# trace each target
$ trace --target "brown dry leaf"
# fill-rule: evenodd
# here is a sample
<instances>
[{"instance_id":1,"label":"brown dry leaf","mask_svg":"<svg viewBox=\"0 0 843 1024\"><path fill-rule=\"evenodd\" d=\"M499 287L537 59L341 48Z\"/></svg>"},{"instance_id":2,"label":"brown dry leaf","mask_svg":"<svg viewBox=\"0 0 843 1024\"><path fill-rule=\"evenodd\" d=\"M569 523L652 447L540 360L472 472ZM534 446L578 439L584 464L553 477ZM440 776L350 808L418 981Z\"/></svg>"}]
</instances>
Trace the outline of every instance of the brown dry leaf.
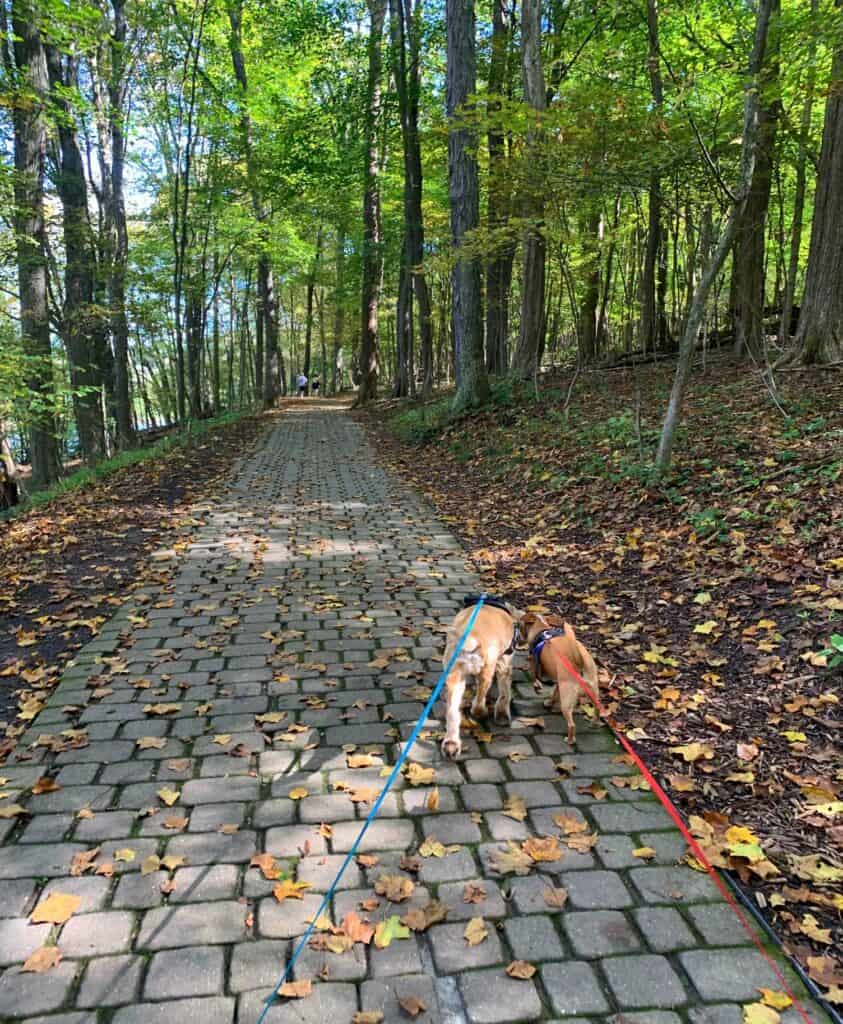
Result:
<instances>
[{"instance_id":1,"label":"brown dry leaf","mask_svg":"<svg viewBox=\"0 0 843 1024\"><path fill-rule=\"evenodd\" d=\"M160 891L166 895L172 894L177 888L175 880L171 879L165 879L160 886Z\"/></svg>"},{"instance_id":2,"label":"brown dry leaf","mask_svg":"<svg viewBox=\"0 0 843 1024\"><path fill-rule=\"evenodd\" d=\"M403 876L382 874L375 883L375 891L380 895L384 895L390 901L394 903L400 903L409 899L415 889L415 883L410 879Z\"/></svg>"},{"instance_id":3,"label":"brown dry leaf","mask_svg":"<svg viewBox=\"0 0 843 1024\"><path fill-rule=\"evenodd\" d=\"M475 917L470 920L467 925L464 932L464 938L469 946L475 946L480 944L487 938L489 934L482 917Z\"/></svg>"},{"instance_id":4,"label":"brown dry leaf","mask_svg":"<svg viewBox=\"0 0 843 1024\"><path fill-rule=\"evenodd\" d=\"M584 821L572 815L562 813L554 815L553 820L563 831L567 835L582 833L588 831L588 824Z\"/></svg>"},{"instance_id":5,"label":"brown dry leaf","mask_svg":"<svg viewBox=\"0 0 843 1024\"><path fill-rule=\"evenodd\" d=\"M165 868L169 871L173 871L180 867L184 866L187 862L186 856L167 855L161 859L161 866Z\"/></svg>"},{"instance_id":6,"label":"brown dry leaf","mask_svg":"<svg viewBox=\"0 0 843 1024\"><path fill-rule=\"evenodd\" d=\"M214 735L212 742L215 744L223 746L227 745L232 739L232 734L218 734Z\"/></svg>"},{"instance_id":7,"label":"brown dry leaf","mask_svg":"<svg viewBox=\"0 0 843 1024\"><path fill-rule=\"evenodd\" d=\"M260 869L265 879L274 881L279 877L280 871L280 866L274 857L268 853L260 853L252 856L249 867L256 867Z\"/></svg>"},{"instance_id":8,"label":"brown dry leaf","mask_svg":"<svg viewBox=\"0 0 843 1024\"><path fill-rule=\"evenodd\" d=\"M591 834L579 834L566 837L566 844L568 848L580 852L587 852L595 846L599 837L597 833Z\"/></svg>"},{"instance_id":9,"label":"brown dry leaf","mask_svg":"<svg viewBox=\"0 0 843 1024\"><path fill-rule=\"evenodd\" d=\"M352 942L360 942L364 944L369 944L372 940L376 928L368 922L362 920L355 911L348 912L342 922L342 931L350 938Z\"/></svg>"},{"instance_id":10,"label":"brown dry leaf","mask_svg":"<svg viewBox=\"0 0 843 1024\"><path fill-rule=\"evenodd\" d=\"M162 826L167 829L174 830L178 830L184 828L188 823L188 818L172 815L162 820Z\"/></svg>"},{"instance_id":11,"label":"brown dry leaf","mask_svg":"<svg viewBox=\"0 0 843 1024\"><path fill-rule=\"evenodd\" d=\"M48 776L41 776L32 787L32 795L38 795L57 791L62 788L54 779Z\"/></svg>"},{"instance_id":12,"label":"brown dry leaf","mask_svg":"<svg viewBox=\"0 0 843 1024\"><path fill-rule=\"evenodd\" d=\"M30 923L36 924L40 923L63 924L72 916L81 904L81 896L65 894L53 892L35 908L30 916Z\"/></svg>"},{"instance_id":13,"label":"brown dry leaf","mask_svg":"<svg viewBox=\"0 0 843 1024\"><path fill-rule=\"evenodd\" d=\"M19 804L12 804L4 807L0 808L0 819L8 819L29 813L24 807Z\"/></svg>"},{"instance_id":14,"label":"brown dry leaf","mask_svg":"<svg viewBox=\"0 0 843 1024\"><path fill-rule=\"evenodd\" d=\"M320 836L327 839L331 839L333 835L333 830L331 825L326 823L321 823L317 831Z\"/></svg>"},{"instance_id":15,"label":"brown dry leaf","mask_svg":"<svg viewBox=\"0 0 843 1024\"><path fill-rule=\"evenodd\" d=\"M417 932L423 932L432 925L445 920L449 909L439 900L433 900L421 908L414 908L408 911L401 919L402 924Z\"/></svg>"},{"instance_id":16,"label":"brown dry leaf","mask_svg":"<svg viewBox=\"0 0 843 1024\"><path fill-rule=\"evenodd\" d=\"M112 877L115 869L113 863L109 862L105 862L97 866L94 873L95 875L107 877Z\"/></svg>"},{"instance_id":17,"label":"brown dry leaf","mask_svg":"<svg viewBox=\"0 0 843 1024\"><path fill-rule=\"evenodd\" d=\"M58 965L62 958L62 954L57 946L44 946L35 951L24 963L20 970L21 973L28 972L39 973L43 973Z\"/></svg>"},{"instance_id":18,"label":"brown dry leaf","mask_svg":"<svg viewBox=\"0 0 843 1024\"><path fill-rule=\"evenodd\" d=\"M487 892L483 887L469 881L465 886L463 894L463 902L471 904L476 904L487 900Z\"/></svg>"},{"instance_id":19,"label":"brown dry leaf","mask_svg":"<svg viewBox=\"0 0 843 1024\"><path fill-rule=\"evenodd\" d=\"M304 979L297 981L284 983L279 990L279 994L285 998L300 999L308 997L312 992L312 979Z\"/></svg>"},{"instance_id":20,"label":"brown dry leaf","mask_svg":"<svg viewBox=\"0 0 843 1024\"><path fill-rule=\"evenodd\" d=\"M367 912L372 912L378 909L380 906L381 901L375 897L370 897L360 901L359 904L360 908Z\"/></svg>"},{"instance_id":21,"label":"brown dry leaf","mask_svg":"<svg viewBox=\"0 0 843 1024\"><path fill-rule=\"evenodd\" d=\"M548 887L543 890L543 897L546 904L550 907L558 909L562 909L566 905L568 897L568 891L563 887L558 887L552 888Z\"/></svg>"},{"instance_id":22,"label":"brown dry leaf","mask_svg":"<svg viewBox=\"0 0 843 1024\"><path fill-rule=\"evenodd\" d=\"M370 754L350 754L346 760L347 766L352 769L356 769L370 767L376 764L375 758Z\"/></svg>"},{"instance_id":23,"label":"brown dry leaf","mask_svg":"<svg viewBox=\"0 0 843 1024\"><path fill-rule=\"evenodd\" d=\"M682 757L685 762L692 763L701 759L710 760L714 757L714 749L709 744L698 742L693 742L685 745L670 747L669 751Z\"/></svg>"},{"instance_id":24,"label":"brown dry leaf","mask_svg":"<svg viewBox=\"0 0 843 1024\"><path fill-rule=\"evenodd\" d=\"M522 850L535 862L553 862L559 860L562 855L558 839L554 837L538 837L532 836L522 843Z\"/></svg>"},{"instance_id":25,"label":"brown dry leaf","mask_svg":"<svg viewBox=\"0 0 843 1024\"><path fill-rule=\"evenodd\" d=\"M400 997L398 999L399 1005L404 1013L411 1018L414 1019L427 1010L427 1005L416 997L412 996Z\"/></svg>"},{"instance_id":26,"label":"brown dry leaf","mask_svg":"<svg viewBox=\"0 0 843 1024\"><path fill-rule=\"evenodd\" d=\"M384 1014L380 1011L357 1011L352 1019L352 1024L381 1024L384 1020Z\"/></svg>"},{"instance_id":27,"label":"brown dry leaf","mask_svg":"<svg viewBox=\"0 0 843 1024\"><path fill-rule=\"evenodd\" d=\"M168 787L164 787L157 791L157 795L164 804L169 807L174 805L179 799L180 795L180 791L173 790Z\"/></svg>"},{"instance_id":28,"label":"brown dry leaf","mask_svg":"<svg viewBox=\"0 0 843 1024\"><path fill-rule=\"evenodd\" d=\"M182 709L182 705L177 703L158 703L145 705L143 709L146 714L161 716L169 714L174 714Z\"/></svg>"},{"instance_id":29,"label":"brown dry leaf","mask_svg":"<svg viewBox=\"0 0 843 1024\"><path fill-rule=\"evenodd\" d=\"M289 792L288 795L289 799L296 801L304 799L308 796L308 790L303 787L296 787Z\"/></svg>"},{"instance_id":30,"label":"brown dry leaf","mask_svg":"<svg viewBox=\"0 0 843 1024\"><path fill-rule=\"evenodd\" d=\"M603 801L609 793L596 782L592 782L591 784L576 787L579 794L593 796L597 801Z\"/></svg>"},{"instance_id":31,"label":"brown dry leaf","mask_svg":"<svg viewBox=\"0 0 843 1024\"><path fill-rule=\"evenodd\" d=\"M138 739L137 738L136 745L139 750L154 749L163 749L167 743L167 739L163 737L146 736Z\"/></svg>"},{"instance_id":32,"label":"brown dry leaf","mask_svg":"<svg viewBox=\"0 0 843 1024\"><path fill-rule=\"evenodd\" d=\"M766 1006L761 1002L751 1003L743 1006L743 1018L744 1024L779 1024L781 1019L779 1013L771 1007Z\"/></svg>"},{"instance_id":33,"label":"brown dry leaf","mask_svg":"<svg viewBox=\"0 0 843 1024\"><path fill-rule=\"evenodd\" d=\"M358 854L355 859L358 865L364 868L370 868L376 866L379 862L379 857L371 854Z\"/></svg>"},{"instance_id":34,"label":"brown dry leaf","mask_svg":"<svg viewBox=\"0 0 843 1024\"><path fill-rule=\"evenodd\" d=\"M527 875L532 869L534 862L522 849L510 840L505 848L500 848L492 853L490 860L492 868L500 874L514 873L518 875Z\"/></svg>"},{"instance_id":35,"label":"brown dry leaf","mask_svg":"<svg viewBox=\"0 0 843 1024\"><path fill-rule=\"evenodd\" d=\"M426 809L431 812L435 812L439 810L440 800L439 790L436 786L428 795L425 802Z\"/></svg>"},{"instance_id":36,"label":"brown dry leaf","mask_svg":"<svg viewBox=\"0 0 843 1024\"><path fill-rule=\"evenodd\" d=\"M518 763L532 756L530 753L525 752L518 750L512 750L507 755L508 760L514 763Z\"/></svg>"},{"instance_id":37,"label":"brown dry leaf","mask_svg":"<svg viewBox=\"0 0 843 1024\"><path fill-rule=\"evenodd\" d=\"M504 804L503 814L517 821L524 821L527 815L527 811L524 801L520 796L515 795L509 797Z\"/></svg>"},{"instance_id":38,"label":"brown dry leaf","mask_svg":"<svg viewBox=\"0 0 843 1024\"><path fill-rule=\"evenodd\" d=\"M233 835L239 831L239 824L235 823L226 823L219 826L218 832L225 835Z\"/></svg>"},{"instance_id":39,"label":"brown dry leaf","mask_svg":"<svg viewBox=\"0 0 843 1024\"><path fill-rule=\"evenodd\" d=\"M421 857L426 858L434 857L441 858L445 856L447 852L445 845L433 837L427 837L419 848L418 852Z\"/></svg>"},{"instance_id":40,"label":"brown dry leaf","mask_svg":"<svg viewBox=\"0 0 843 1024\"><path fill-rule=\"evenodd\" d=\"M426 768L419 764L415 763L410 763L407 769L406 774L407 781L413 786L428 785L434 782L436 773L434 768Z\"/></svg>"},{"instance_id":41,"label":"brown dry leaf","mask_svg":"<svg viewBox=\"0 0 843 1024\"><path fill-rule=\"evenodd\" d=\"M90 850L76 853L73 857L70 872L71 876L77 877L94 868L93 862L100 853L101 847L99 846Z\"/></svg>"},{"instance_id":42,"label":"brown dry leaf","mask_svg":"<svg viewBox=\"0 0 843 1024\"><path fill-rule=\"evenodd\" d=\"M295 882L288 879L280 882L273 888L273 894L278 902L282 902L286 899L290 899L303 900L303 892L312 887L312 883L306 882Z\"/></svg>"},{"instance_id":43,"label":"brown dry leaf","mask_svg":"<svg viewBox=\"0 0 843 1024\"><path fill-rule=\"evenodd\" d=\"M94 812L89 808L83 808L79 810L76 816L79 820L92 819L94 816Z\"/></svg>"},{"instance_id":44,"label":"brown dry leaf","mask_svg":"<svg viewBox=\"0 0 843 1024\"><path fill-rule=\"evenodd\" d=\"M762 997L761 1001L765 1005L777 1010L787 1009L792 1003L791 997L784 992L765 988L759 988Z\"/></svg>"},{"instance_id":45,"label":"brown dry leaf","mask_svg":"<svg viewBox=\"0 0 843 1024\"><path fill-rule=\"evenodd\" d=\"M521 960L517 960L510 963L506 969L506 974L513 978L524 980L529 980L536 972L536 967L528 962Z\"/></svg>"}]
</instances>

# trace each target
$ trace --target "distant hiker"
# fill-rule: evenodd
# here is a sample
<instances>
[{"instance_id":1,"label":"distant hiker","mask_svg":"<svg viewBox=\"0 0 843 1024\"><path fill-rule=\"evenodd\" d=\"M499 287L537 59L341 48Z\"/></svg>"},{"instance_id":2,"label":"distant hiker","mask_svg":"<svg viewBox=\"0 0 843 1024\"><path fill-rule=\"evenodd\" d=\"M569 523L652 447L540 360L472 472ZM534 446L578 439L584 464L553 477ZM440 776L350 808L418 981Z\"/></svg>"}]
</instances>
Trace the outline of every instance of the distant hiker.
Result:
<instances>
[{"instance_id":1,"label":"distant hiker","mask_svg":"<svg viewBox=\"0 0 843 1024\"><path fill-rule=\"evenodd\" d=\"M299 373L297 380L298 395L302 399L307 393L308 377L303 373Z\"/></svg>"},{"instance_id":2,"label":"distant hiker","mask_svg":"<svg viewBox=\"0 0 843 1024\"><path fill-rule=\"evenodd\" d=\"M320 382L318 376L315 376L313 379L311 387L312 387L312 393L316 396L318 396L320 389Z\"/></svg>"}]
</instances>

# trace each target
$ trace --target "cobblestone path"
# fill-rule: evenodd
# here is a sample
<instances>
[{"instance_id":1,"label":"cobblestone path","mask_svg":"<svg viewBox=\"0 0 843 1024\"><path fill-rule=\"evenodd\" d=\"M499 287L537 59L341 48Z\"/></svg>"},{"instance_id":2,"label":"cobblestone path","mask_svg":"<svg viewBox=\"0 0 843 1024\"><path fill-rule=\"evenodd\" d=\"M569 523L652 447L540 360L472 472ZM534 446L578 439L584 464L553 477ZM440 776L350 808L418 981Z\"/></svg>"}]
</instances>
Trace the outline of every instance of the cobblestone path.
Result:
<instances>
[{"instance_id":1,"label":"cobblestone path","mask_svg":"<svg viewBox=\"0 0 843 1024\"><path fill-rule=\"evenodd\" d=\"M370 803L351 801L376 792L438 674L442 625L476 585L450 532L378 466L358 427L340 410L291 402L260 448L239 470L225 501L203 508L190 546L155 557L176 571L137 595L81 653L19 749L39 740L30 759L0 769L9 801L25 804L29 816L0 821L0 1019L61 1024L255 1024L263 1001L350 846ZM666 815L646 793L609 781L630 773L608 731L581 723L579 751L567 749L561 717L546 713L530 686L516 674L515 715L545 717L544 729L516 720L512 729L468 739L458 763L442 763L434 720L411 760L436 771L432 786L402 779L363 841L366 858L350 867L332 906L336 924L353 910L374 924L437 899L448 908L447 919L382 948L357 942L345 953L308 948L296 967L296 979L314 978L312 995L275 1004L269 1024L350 1024L358 1011L381 1011L387 1024L412 1019L398 1001L419 1012L418 1024L570 1020L655 1024L741 1024L742 1005L779 986L705 876L677 863L684 846ZM536 863L525 875L497 873L495 855L533 835L561 835L560 813L584 823L597 844L579 852L560 841L560 859ZM280 903L252 856L270 853L288 878L311 886ZM79 898L74 914L62 925L30 923L30 914L54 893ZM396 905L372 890L384 873L416 883L408 900ZM21 964L44 944L58 946L63 959L44 973L21 972ZM475 946L464 939L466 924L481 916L488 936ZM504 969L516 959L537 967L528 981L510 977ZM371 766L349 767L351 751L375 752ZM425 838L445 844L444 857L419 854ZM523 801L524 821L504 813L512 797ZM49 772L56 786L34 796L30 788ZM568 892L564 910L547 903L561 886ZM595 780L608 792L602 799L582 790ZM649 864L632 853L646 845L655 852ZM438 811L428 809L433 785L438 791Z\"/></svg>"}]
</instances>

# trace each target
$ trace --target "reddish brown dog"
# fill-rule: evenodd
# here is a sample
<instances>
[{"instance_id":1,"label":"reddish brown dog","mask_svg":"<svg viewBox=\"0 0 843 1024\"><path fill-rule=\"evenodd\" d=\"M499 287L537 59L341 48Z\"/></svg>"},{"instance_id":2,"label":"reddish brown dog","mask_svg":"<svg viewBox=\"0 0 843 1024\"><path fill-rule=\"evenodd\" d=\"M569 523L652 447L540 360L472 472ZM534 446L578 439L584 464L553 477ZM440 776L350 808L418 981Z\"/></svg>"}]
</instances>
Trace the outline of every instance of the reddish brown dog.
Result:
<instances>
[{"instance_id":1,"label":"reddish brown dog","mask_svg":"<svg viewBox=\"0 0 843 1024\"><path fill-rule=\"evenodd\" d=\"M595 695L599 697L599 688L597 667L590 653L577 638L571 625L557 616L527 613L521 623L530 650L530 662L535 680L539 683L547 681L555 685L561 712L565 718L568 727L567 740L573 746L576 742L576 730L573 714L581 696L589 699L578 682L566 666L566 662L579 674ZM546 630L554 634L541 641ZM540 644L537 656L533 655L537 645Z\"/></svg>"}]
</instances>

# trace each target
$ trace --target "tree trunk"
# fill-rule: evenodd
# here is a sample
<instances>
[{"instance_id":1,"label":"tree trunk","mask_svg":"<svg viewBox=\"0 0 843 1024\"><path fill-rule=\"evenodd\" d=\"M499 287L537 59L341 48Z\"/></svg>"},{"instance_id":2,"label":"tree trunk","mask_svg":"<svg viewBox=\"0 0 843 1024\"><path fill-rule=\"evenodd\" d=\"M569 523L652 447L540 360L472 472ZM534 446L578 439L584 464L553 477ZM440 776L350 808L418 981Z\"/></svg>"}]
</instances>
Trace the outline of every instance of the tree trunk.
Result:
<instances>
[{"instance_id":1,"label":"tree trunk","mask_svg":"<svg viewBox=\"0 0 843 1024\"><path fill-rule=\"evenodd\" d=\"M650 346L654 350L664 350L667 336L665 307L664 301L667 281L665 243L663 235L661 215L662 200L660 175L656 169L650 175L648 191L648 230L641 284L641 316L639 328L639 345L645 352ZM661 123L664 95L660 64L659 19L658 0L647 0L648 64L651 91L659 136L662 132Z\"/></svg>"},{"instance_id":2,"label":"tree trunk","mask_svg":"<svg viewBox=\"0 0 843 1024\"><path fill-rule=\"evenodd\" d=\"M679 423L687 380L709 293L729 250L733 246L738 224L748 199L753 180L760 124L759 80L764 64L771 14L778 0L758 0L754 39L744 91L744 109L740 177L733 204L722 235L694 293L680 344L679 356L654 467L656 476L662 476L670 466L677 427Z\"/></svg>"},{"instance_id":3,"label":"tree trunk","mask_svg":"<svg viewBox=\"0 0 843 1024\"><path fill-rule=\"evenodd\" d=\"M538 369L539 353L543 346L545 326L544 303L546 248L543 232L544 203L541 192L545 186L541 170L543 163L543 134L539 126L535 126L527 133L527 154L529 162L529 179L523 196L524 210L527 225L524 240L524 256L522 273L520 331L513 364L514 372L525 378L532 378ZM539 118L546 108L546 93L541 54L541 0L522 0L521 37L522 80L525 99Z\"/></svg>"},{"instance_id":4,"label":"tree trunk","mask_svg":"<svg viewBox=\"0 0 843 1024\"><path fill-rule=\"evenodd\" d=\"M760 99L757 149L752 181L746 203L737 226L733 255L730 302L735 335L735 353L747 351L756 361L764 360L766 347L763 317L765 290L765 230L771 191L776 134L781 111L778 37L780 30L776 20L771 33L769 57L759 79ZM780 0L774 0L770 17L777 20L780 13Z\"/></svg>"},{"instance_id":5,"label":"tree trunk","mask_svg":"<svg viewBox=\"0 0 843 1024\"><path fill-rule=\"evenodd\" d=\"M492 27L491 56L489 69L487 111L491 122L488 134L488 155L489 159L487 221L491 254L486 273L486 364L489 374L503 374L508 368L509 303L515 246L507 234L511 193L506 172L505 135L495 120L500 117L501 100L507 77L508 55L512 32L508 0L492 0Z\"/></svg>"},{"instance_id":6,"label":"tree trunk","mask_svg":"<svg viewBox=\"0 0 843 1024\"><path fill-rule=\"evenodd\" d=\"M840 244L843 237L843 46L835 54L825 111L822 145L818 170L811 238L802 307L796 338L796 347L800 360L807 365L830 363L843 361L843 262L840 251ZM839 9L843 4L838 0Z\"/></svg>"},{"instance_id":7,"label":"tree trunk","mask_svg":"<svg viewBox=\"0 0 843 1024\"><path fill-rule=\"evenodd\" d=\"M307 281L306 308L305 346L303 372L306 377L310 378L312 354L312 340L314 313L314 295L318 265L320 260L322 239L322 229L320 225L317 233L316 248Z\"/></svg>"},{"instance_id":8,"label":"tree trunk","mask_svg":"<svg viewBox=\"0 0 843 1024\"><path fill-rule=\"evenodd\" d=\"M15 207L14 213L17 253L21 330L24 351L28 357L27 386L29 394L28 422L33 486L41 487L55 480L59 472L57 427L53 411L54 391L51 356L44 207L44 166L47 132L44 108L48 91L48 75L45 51L39 25L39 6L31 0L13 0L11 14L14 37L13 48L21 95L14 100L13 119L15 174L14 185Z\"/></svg>"},{"instance_id":9,"label":"tree trunk","mask_svg":"<svg viewBox=\"0 0 843 1024\"><path fill-rule=\"evenodd\" d=\"M112 0L114 26L111 42L111 72L108 85L110 115L111 149L110 204L107 214L112 243L108 273L108 289L114 359L115 408L118 446L127 449L135 442L132 424L128 361L128 324L126 310L125 283L128 258L128 233L124 194L124 171L126 151L125 125L128 84L127 60L125 53L127 38L126 0Z\"/></svg>"},{"instance_id":10,"label":"tree trunk","mask_svg":"<svg viewBox=\"0 0 843 1024\"><path fill-rule=\"evenodd\" d=\"M361 310L360 379L357 402L364 403L376 397L378 379L378 316L383 273L383 256L381 242L380 164L379 153L379 127L381 116L382 33L386 14L387 0L368 0L370 19L370 31L368 43L368 69L364 133L365 145Z\"/></svg>"},{"instance_id":11,"label":"tree trunk","mask_svg":"<svg viewBox=\"0 0 843 1024\"><path fill-rule=\"evenodd\" d=\"M458 409L477 404L488 399L489 390L483 355L483 337L480 260L470 247L471 239L467 237L479 226L479 179L475 140L467 126L459 123L467 103L476 90L475 20L473 0L446 0L447 58L447 112L449 120L448 151L450 215L454 265L452 271L452 325L456 356L457 391L455 404Z\"/></svg>"},{"instance_id":12,"label":"tree trunk","mask_svg":"<svg viewBox=\"0 0 843 1024\"><path fill-rule=\"evenodd\" d=\"M336 249L336 278L334 296L333 348L330 382L330 389L332 394L337 393L337 364L343 347L345 324L345 255L346 233L344 225L337 228ZM343 385L340 379L340 387Z\"/></svg>"},{"instance_id":13,"label":"tree trunk","mask_svg":"<svg viewBox=\"0 0 843 1024\"><path fill-rule=\"evenodd\" d=\"M102 410L102 378L101 349L105 341L104 320L95 306L94 281L96 270L96 253L88 219L87 186L82 155L77 139L74 111L65 96L77 86L76 62L72 57L62 58L58 50L51 45L46 50L50 82L54 97L59 148L59 163L56 184L63 208L63 237L65 252L65 289L61 331L68 353L75 416L82 454L88 464L93 465L105 455L105 434Z\"/></svg>"},{"instance_id":14,"label":"tree trunk","mask_svg":"<svg viewBox=\"0 0 843 1024\"><path fill-rule=\"evenodd\" d=\"M583 244L586 269L586 288L582 303L580 315L580 353L581 361L586 364L592 363L597 360L599 345L597 316L600 296L600 243L601 217L598 209L593 208L588 213L583 226Z\"/></svg>"}]
</instances>

